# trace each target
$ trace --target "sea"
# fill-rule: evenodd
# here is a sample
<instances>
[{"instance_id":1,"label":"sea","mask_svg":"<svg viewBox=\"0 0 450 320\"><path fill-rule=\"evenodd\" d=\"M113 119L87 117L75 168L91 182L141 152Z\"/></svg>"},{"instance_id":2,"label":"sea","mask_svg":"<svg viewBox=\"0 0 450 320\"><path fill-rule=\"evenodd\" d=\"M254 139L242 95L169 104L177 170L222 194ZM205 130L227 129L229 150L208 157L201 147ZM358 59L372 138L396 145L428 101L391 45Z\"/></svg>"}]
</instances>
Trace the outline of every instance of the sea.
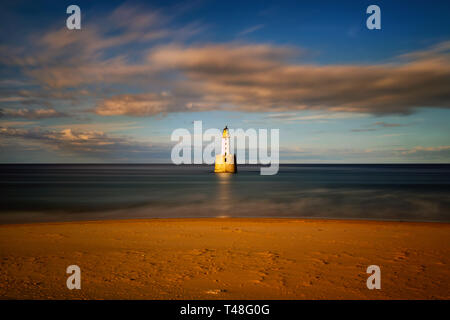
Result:
<instances>
[{"instance_id":1,"label":"sea","mask_svg":"<svg viewBox=\"0 0 450 320\"><path fill-rule=\"evenodd\" d=\"M17 223L74 221L115 219L166 218L201 218L252 217L402 221L450 222L450 164L281 164L278 174L270 176L260 175L260 166L245 165L239 166L237 174L215 174L213 166L201 165L144 164L1 164L0 169L0 224Z\"/></svg>"}]
</instances>

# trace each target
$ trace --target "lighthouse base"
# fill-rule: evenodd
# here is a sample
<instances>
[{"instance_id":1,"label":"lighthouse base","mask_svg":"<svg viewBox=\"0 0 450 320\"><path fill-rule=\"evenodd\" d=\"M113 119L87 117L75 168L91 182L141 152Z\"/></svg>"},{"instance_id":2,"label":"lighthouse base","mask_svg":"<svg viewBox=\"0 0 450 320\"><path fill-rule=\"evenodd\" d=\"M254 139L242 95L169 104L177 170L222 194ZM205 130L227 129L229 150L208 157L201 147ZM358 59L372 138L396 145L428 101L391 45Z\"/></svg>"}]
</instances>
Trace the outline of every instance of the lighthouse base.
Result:
<instances>
[{"instance_id":1,"label":"lighthouse base","mask_svg":"<svg viewBox=\"0 0 450 320\"><path fill-rule=\"evenodd\" d=\"M237 171L236 163L236 159L235 155L231 154L225 156L223 155L217 155L215 161L215 168L214 172L217 173L236 173Z\"/></svg>"}]
</instances>

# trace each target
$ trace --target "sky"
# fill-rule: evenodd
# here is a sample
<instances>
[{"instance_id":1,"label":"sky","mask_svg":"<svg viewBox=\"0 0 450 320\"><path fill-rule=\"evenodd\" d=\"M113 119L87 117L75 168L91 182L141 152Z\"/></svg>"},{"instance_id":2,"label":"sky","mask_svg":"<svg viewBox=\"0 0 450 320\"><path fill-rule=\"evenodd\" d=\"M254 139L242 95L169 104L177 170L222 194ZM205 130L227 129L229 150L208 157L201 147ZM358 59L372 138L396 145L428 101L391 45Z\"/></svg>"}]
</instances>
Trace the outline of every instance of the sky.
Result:
<instances>
[{"instance_id":1,"label":"sky","mask_svg":"<svg viewBox=\"0 0 450 320\"><path fill-rule=\"evenodd\" d=\"M168 163L174 143L170 134L179 127L193 131L193 121L202 121L204 130L209 128L280 129L280 163L450 163L450 23L450 2L445 1L186 1L1 1L0 8L0 158L0 163ZM68 30L66 8L73 3L81 8L81 30ZM373 3L381 8L381 30L368 30L366 8Z\"/></svg>"}]
</instances>

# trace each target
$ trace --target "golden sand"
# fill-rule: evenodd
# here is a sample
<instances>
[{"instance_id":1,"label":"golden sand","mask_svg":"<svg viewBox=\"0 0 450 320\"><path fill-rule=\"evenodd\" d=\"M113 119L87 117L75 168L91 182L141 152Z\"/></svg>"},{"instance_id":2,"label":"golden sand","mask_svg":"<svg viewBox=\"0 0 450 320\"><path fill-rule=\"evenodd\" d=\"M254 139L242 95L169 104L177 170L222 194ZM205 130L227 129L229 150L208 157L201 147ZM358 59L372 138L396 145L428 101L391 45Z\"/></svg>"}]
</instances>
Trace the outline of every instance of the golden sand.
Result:
<instances>
[{"instance_id":1,"label":"golden sand","mask_svg":"<svg viewBox=\"0 0 450 320\"><path fill-rule=\"evenodd\" d=\"M450 223L422 223L278 219L213 219L169 219L56 223L0 226L0 297L4 299L255 299L450 299ZM68 290L66 286L66 267L74 264L81 268L81 290ZM381 290L368 290L366 268L370 265L378 265L381 269Z\"/></svg>"}]
</instances>

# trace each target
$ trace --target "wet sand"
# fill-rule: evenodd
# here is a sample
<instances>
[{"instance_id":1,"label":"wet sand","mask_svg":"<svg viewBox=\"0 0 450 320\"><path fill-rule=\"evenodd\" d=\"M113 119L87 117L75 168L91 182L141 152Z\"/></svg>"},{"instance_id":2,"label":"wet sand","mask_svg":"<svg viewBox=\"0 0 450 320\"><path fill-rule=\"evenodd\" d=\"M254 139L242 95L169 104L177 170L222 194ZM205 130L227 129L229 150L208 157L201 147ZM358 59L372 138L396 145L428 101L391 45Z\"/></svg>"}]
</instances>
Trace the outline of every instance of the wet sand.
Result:
<instances>
[{"instance_id":1,"label":"wet sand","mask_svg":"<svg viewBox=\"0 0 450 320\"><path fill-rule=\"evenodd\" d=\"M450 299L450 223L425 223L323 220L210 218L212 219L165 219L0 225L0 298L5 299ZM381 269L381 290L369 290L366 286L367 275L366 268L370 265L378 265ZM66 268L70 265L78 265L81 269L81 290L68 290Z\"/></svg>"}]
</instances>

